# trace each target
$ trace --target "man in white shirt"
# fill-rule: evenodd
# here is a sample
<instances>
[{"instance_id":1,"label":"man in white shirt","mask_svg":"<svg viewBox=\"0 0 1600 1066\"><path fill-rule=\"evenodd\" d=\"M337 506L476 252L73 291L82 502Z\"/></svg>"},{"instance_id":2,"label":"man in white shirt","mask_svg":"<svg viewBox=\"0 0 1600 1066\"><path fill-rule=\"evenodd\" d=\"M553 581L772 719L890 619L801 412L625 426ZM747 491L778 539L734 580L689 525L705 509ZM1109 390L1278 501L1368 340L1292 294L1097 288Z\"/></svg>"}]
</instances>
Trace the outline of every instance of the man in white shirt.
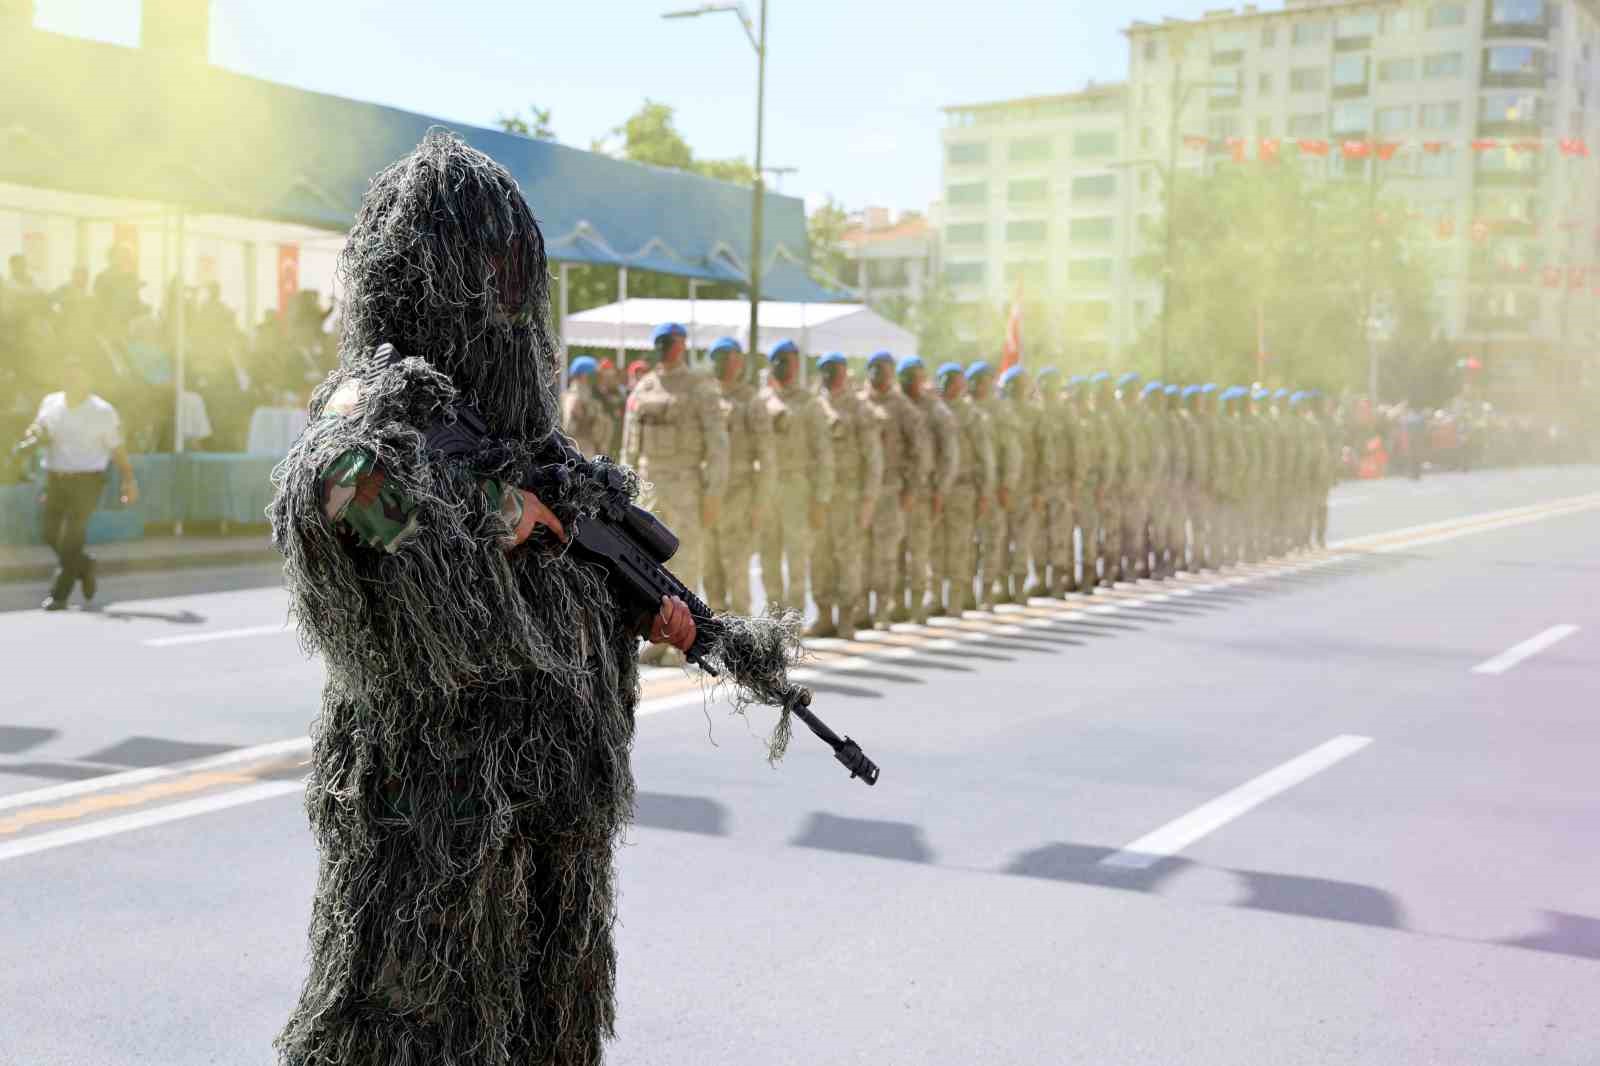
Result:
<instances>
[{"instance_id":1,"label":"man in white shirt","mask_svg":"<svg viewBox=\"0 0 1600 1066\"><path fill-rule=\"evenodd\" d=\"M88 374L81 364L71 360L63 364L65 390L45 396L27 435L41 439L47 483L43 512L44 539L57 555L59 565L49 597L41 604L45 610L64 610L74 584L81 580L85 602L92 600L97 589L93 558L84 551L87 526L103 489L108 466L115 461L121 476L121 503L129 506L138 500L138 487L123 442L119 417L112 405L90 391Z\"/></svg>"}]
</instances>

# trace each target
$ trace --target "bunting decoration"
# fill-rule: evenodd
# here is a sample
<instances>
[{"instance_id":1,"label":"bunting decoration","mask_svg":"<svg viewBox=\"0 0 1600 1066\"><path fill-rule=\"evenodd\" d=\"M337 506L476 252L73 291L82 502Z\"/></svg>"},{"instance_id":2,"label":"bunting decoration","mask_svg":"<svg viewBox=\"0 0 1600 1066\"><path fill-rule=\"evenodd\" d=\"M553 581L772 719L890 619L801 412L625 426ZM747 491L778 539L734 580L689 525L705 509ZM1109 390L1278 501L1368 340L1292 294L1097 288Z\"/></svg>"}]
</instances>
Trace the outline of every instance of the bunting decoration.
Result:
<instances>
[{"instance_id":1,"label":"bunting decoration","mask_svg":"<svg viewBox=\"0 0 1600 1066\"><path fill-rule=\"evenodd\" d=\"M1479 154L1501 150L1516 154L1541 154L1553 150L1570 159L1586 159L1591 157L1590 146L1581 138L1499 140L1495 138L1477 138L1458 143L1442 140L1394 141L1375 141L1360 139L1331 140L1320 138L1297 138L1288 142L1303 156L1328 157L1336 150L1345 159L1379 158L1386 161L1412 149L1428 155L1439 155L1458 148L1465 148ZM1247 158L1251 144L1249 139L1236 137L1212 138L1200 135L1184 135L1182 141L1183 147L1191 151L1227 153L1242 162ZM1278 162L1284 141L1263 137L1255 140L1256 158L1264 162Z\"/></svg>"}]
</instances>

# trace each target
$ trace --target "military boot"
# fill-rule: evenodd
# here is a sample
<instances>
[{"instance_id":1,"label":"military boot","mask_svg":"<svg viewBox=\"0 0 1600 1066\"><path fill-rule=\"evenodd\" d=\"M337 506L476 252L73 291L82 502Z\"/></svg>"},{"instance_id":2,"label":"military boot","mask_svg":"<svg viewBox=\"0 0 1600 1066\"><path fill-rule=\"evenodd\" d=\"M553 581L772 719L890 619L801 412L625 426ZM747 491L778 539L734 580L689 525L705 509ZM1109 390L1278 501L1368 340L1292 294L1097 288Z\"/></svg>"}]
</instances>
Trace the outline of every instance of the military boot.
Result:
<instances>
[{"instance_id":1,"label":"military boot","mask_svg":"<svg viewBox=\"0 0 1600 1066\"><path fill-rule=\"evenodd\" d=\"M808 638L830 638L838 635L838 630L834 622L834 609L832 605L827 603L818 603L818 616L814 622L804 630L803 635Z\"/></svg>"},{"instance_id":2,"label":"military boot","mask_svg":"<svg viewBox=\"0 0 1600 1066\"><path fill-rule=\"evenodd\" d=\"M1022 596L1021 602L1025 603L1029 599L1037 597L1043 597L1047 595L1047 591L1043 582L1037 579L1033 579L1026 583Z\"/></svg>"}]
</instances>

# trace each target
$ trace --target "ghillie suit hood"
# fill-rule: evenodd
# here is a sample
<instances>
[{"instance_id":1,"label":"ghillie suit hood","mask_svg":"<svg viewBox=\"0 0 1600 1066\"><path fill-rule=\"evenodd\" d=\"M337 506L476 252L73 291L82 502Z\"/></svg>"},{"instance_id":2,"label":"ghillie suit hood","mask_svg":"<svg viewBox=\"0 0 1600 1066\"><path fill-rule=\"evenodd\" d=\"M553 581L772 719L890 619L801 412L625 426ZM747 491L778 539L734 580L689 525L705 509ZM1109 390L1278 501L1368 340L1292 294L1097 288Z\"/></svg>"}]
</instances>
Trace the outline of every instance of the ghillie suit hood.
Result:
<instances>
[{"instance_id":1,"label":"ghillie suit hood","mask_svg":"<svg viewBox=\"0 0 1600 1066\"><path fill-rule=\"evenodd\" d=\"M313 396L312 423L274 474L277 491L270 513L302 642L328 667L305 801L321 857L310 931L310 970L298 1004L275 1045L283 1065L598 1064L615 1018L613 846L633 811L630 751L637 698L637 620L620 616L600 571L571 559L544 531L508 554L501 543L509 530L480 483L542 462L568 462L574 473L549 502L564 521L581 521L599 494L556 430L557 372L547 313L546 265L540 230L508 173L446 132L431 132L414 152L374 178L339 266L346 306L340 366ZM367 453L416 509L416 530L391 552L361 544L325 517L323 474L352 450ZM428 453L420 430L462 401L474 405L501 442L460 465ZM716 656L722 664L791 661L793 620L744 620ZM359 380L360 403L345 416L325 414L334 393ZM380 344L393 344L403 358L383 363L373 358Z\"/></svg>"}]
</instances>

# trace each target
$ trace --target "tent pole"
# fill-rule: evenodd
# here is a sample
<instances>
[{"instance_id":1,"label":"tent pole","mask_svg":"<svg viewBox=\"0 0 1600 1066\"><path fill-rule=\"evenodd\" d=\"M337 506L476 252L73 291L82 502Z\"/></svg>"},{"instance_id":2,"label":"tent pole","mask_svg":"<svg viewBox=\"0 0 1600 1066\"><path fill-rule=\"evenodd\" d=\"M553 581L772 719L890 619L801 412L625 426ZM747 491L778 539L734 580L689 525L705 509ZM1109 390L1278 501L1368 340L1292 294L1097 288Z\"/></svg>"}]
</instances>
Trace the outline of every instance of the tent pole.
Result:
<instances>
[{"instance_id":1,"label":"tent pole","mask_svg":"<svg viewBox=\"0 0 1600 1066\"><path fill-rule=\"evenodd\" d=\"M185 269L185 211L180 207L177 212L176 225L176 288L174 312L175 320L174 386L175 390L174 450L180 458L184 451L183 405L186 364L186 301L184 289ZM183 533L182 510L180 509L174 532L180 537Z\"/></svg>"},{"instance_id":2,"label":"tent pole","mask_svg":"<svg viewBox=\"0 0 1600 1066\"><path fill-rule=\"evenodd\" d=\"M567 347L567 321L569 310L569 277L570 265L562 262L559 266L558 293L558 325L560 341L559 347L560 357L560 385L563 392L566 388L569 362Z\"/></svg>"},{"instance_id":3,"label":"tent pole","mask_svg":"<svg viewBox=\"0 0 1600 1066\"><path fill-rule=\"evenodd\" d=\"M689 347L692 353L695 344L697 316L696 305L698 282L691 278L688 282L689 306Z\"/></svg>"},{"instance_id":4,"label":"tent pole","mask_svg":"<svg viewBox=\"0 0 1600 1066\"><path fill-rule=\"evenodd\" d=\"M619 366L625 365L625 332L628 272L628 268L624 266L619 268L618 290L619 294L618 303L619 308L616 359Z\"/></svg>"}]
</instances>

